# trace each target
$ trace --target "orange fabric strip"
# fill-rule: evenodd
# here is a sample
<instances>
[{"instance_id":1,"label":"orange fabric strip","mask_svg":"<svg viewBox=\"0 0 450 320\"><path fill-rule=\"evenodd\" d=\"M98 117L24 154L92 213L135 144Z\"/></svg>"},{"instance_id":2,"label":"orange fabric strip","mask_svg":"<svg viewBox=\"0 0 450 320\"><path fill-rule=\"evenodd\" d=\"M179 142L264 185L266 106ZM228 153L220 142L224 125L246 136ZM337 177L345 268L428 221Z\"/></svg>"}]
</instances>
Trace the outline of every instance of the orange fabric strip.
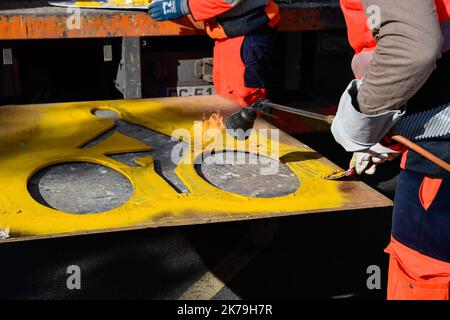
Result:
<instances>
[{"instance_id":1,"label":"orange fabric strip","mask_svg":"<svg viewBox=\"0 0 450 320\"><path fill-rule=\"evenodd\" d=\"M424 181L423 179L419 192L419 195L420 201L424 209L426 210L430 207L434 200L437 194L442 183L442 179L437 179L428 177L424 177Z\"/></svg>"},{"instance_id":2,"label":"orange fabric strip","mask_svg":"<svg viewBox=\"0 0 450 320\"><path fill-rule=\"evenodd\" d=\"M210 19L219 15L233 8L233 6L226 1L222 0L189 0L189 5L191 13L195 20L199 21L204 20Z\"/></svg>"},{"instance_id":3,"label":"orange fabric strip","mask_svg":"<svg viewBox=\"0 0 450 320\"><path fill-rule=\"evenodd\" d=\"M387 296L388 300L449 300L450 271L450 263L432 258L422 254L404 245L397 241L392 236L391 242L384 252L390 253L390 258Z\"/></svg>"}]
</instances>

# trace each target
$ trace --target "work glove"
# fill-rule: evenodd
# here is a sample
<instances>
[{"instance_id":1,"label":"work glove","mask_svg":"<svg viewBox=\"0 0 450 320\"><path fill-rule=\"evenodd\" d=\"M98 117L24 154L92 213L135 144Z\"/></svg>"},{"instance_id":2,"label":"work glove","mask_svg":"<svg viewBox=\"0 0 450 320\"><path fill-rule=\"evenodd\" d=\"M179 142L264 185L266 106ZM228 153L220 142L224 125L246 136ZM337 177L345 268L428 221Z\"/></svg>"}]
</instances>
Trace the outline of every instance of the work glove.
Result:
<instances>
[{"instance_id":1,"label":"work glove","mask_svg":"<svg viewBox=\"0 0 450 320\"><path fill-rule=\"evenodd\" d=\"M159 1L154 1L150 4L148 12L151 18L157 21L175 20L180 18L187 14L184 11L182 7L182 0L157 0Z\"/></svg>"},{"instance_id":2,"label":"work glove","mask_svg":"<svg viewBox=\"0 0 450 320\"><path fill-rule=\"evenodd\" d=\"M347 88L341 98L336 116L333 122L331 129L333 135L336 141L343 146L346 151L353 152L353 156L350 164L350 168L354 168L357 174L365 173L370 175L375 173L378 164L392 160L400 154L402 150L402 145L387 138L386 136L390 130L395 124L404 114L404 110L394 110L388 111L375 115L366 115L361 113L357 97L359 89L364 80L353 80Z\"/></svg>"},{"instance_id":3,"label":"work glove","mask_svg":"<svg viewBox=\"0 0 450 320\"><path fill-rule=\"evenodd\" d=\"M405 147L402 144L394 142L386 136L381 143L378 143L371 147L365 152L354 152L352 158L350 162L350 168L355 168L357 174L361 175L363 173L370 175L374 174L376 170L378 165L387 161L391 161L401 154Z\"/></svg>"}]
</instances>

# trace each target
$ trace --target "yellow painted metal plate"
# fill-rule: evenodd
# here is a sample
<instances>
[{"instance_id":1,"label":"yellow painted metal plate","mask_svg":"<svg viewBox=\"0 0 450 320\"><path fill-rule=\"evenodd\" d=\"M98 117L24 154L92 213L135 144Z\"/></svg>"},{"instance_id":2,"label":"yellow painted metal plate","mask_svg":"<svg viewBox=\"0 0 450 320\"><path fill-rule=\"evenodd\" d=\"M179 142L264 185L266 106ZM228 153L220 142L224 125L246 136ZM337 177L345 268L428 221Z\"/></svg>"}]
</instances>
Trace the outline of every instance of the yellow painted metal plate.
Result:
<instances>
[{"instance_id":1,"label":"yellow painted metal plate","mask_svg":"<svg viewBox=\"0 0 450 320\"><path fill-rule=\"evenodd\" d=\"M338 167L297 140L282 132L279 139L279 158L294 154L288 165L300 181L300 187L292 194L271 198L255 198L235 194L221 190L204 180L197 172L193 163L183 160L174 171L188 188L190 193L178 193L155 172L152 157L137 159L138 167L131 167L112 159L109 155L129 152L148 151L151 147L121 133L115 133L98 144L87 148L80 147L114 126L114 120L96 117L92 112L97 109L108 109L116 111L123 120L149 128L169 136L177 129L192 133L189 152L185 156L194 159L207 150L231 150L255 152L266 146L270 156L275 144L271 139L249 139L258 143L254 145L248 141L244 144L237 145L224 134L224 141L207 140L197 146L192 142L195 135L194 121L207 120L214 112L227 116L239 108L231 102L218 96L208 97L195 97L67 103L0 107L0 229L9 232L10 237L1 241L10 241L162 226L193 224L261 218L318 212L325 212L372 207L384 207L392 204L389 200L359 181L327 181L320 177ZM50 165L74 161L95 163L107 166L125 175L131 182L134 188L133 196L122 206L106 212L80 215L62 212L37 203L27 190L27 183L30 177L39 170ZM276 129L260 118L255 125L255 129Z\"/></svg>"}]
</instances>

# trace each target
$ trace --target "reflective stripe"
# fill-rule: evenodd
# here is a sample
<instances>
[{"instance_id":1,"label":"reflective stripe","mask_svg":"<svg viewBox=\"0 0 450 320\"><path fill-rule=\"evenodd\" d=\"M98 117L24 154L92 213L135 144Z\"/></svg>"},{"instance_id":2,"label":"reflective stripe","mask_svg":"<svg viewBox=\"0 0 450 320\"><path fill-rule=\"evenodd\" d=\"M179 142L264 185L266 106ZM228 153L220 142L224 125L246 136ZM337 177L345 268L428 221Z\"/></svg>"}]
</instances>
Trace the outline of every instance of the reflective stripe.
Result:
<instances>
[{"instance_id":1,"label":"reflective stripe","mask_svg":"<svg viewBox=\"0 0 450 320\"><path fill-rule=\"evenodd\" d=\"M444 138L450 138L450 103L437 107L424 105L420 108L424 111L408 114L398 122L392 130L392 133L399 134L409 139L416 141L423 141L431 139Z\"/></svg>"}]
</instances>

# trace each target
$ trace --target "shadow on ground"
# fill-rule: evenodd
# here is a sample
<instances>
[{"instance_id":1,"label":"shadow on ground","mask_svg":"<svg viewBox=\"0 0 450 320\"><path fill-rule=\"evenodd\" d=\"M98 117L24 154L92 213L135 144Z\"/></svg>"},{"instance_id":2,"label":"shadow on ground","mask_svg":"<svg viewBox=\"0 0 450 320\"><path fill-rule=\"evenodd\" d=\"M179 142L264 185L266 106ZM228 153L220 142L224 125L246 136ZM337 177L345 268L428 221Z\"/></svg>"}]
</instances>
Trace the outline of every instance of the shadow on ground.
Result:
<instances>
[{"instance_id":1,"label":"shadow on ground","mask_svg":"<svg viewBox=\"0 0 450 320\"><path fill-rule=\"evenodd\" d=\"M255 221L133 231L4 244L0 245L0 298L13 299L177 299L209 270L214 270L215 266L246 239L249 230L256 227L264 238L264 232L271 232L269 241L260 246L257 239L246 246L244 250L256 250L257 254L249 263L241 268L213 298L222 299L320 299L338 298L384 299L387 268L387 256L382 252L389 240L390 209L375 209L370 211L322 214ZM382 290L368 290L366 286L367 275L366 270L369 265L378 265L383 273ZM67 267L74 264L81 268L81 290L67 290L66 283L68 276ZM214 275L221 280L220 272Z\"/></svg>"}]
</instances>

